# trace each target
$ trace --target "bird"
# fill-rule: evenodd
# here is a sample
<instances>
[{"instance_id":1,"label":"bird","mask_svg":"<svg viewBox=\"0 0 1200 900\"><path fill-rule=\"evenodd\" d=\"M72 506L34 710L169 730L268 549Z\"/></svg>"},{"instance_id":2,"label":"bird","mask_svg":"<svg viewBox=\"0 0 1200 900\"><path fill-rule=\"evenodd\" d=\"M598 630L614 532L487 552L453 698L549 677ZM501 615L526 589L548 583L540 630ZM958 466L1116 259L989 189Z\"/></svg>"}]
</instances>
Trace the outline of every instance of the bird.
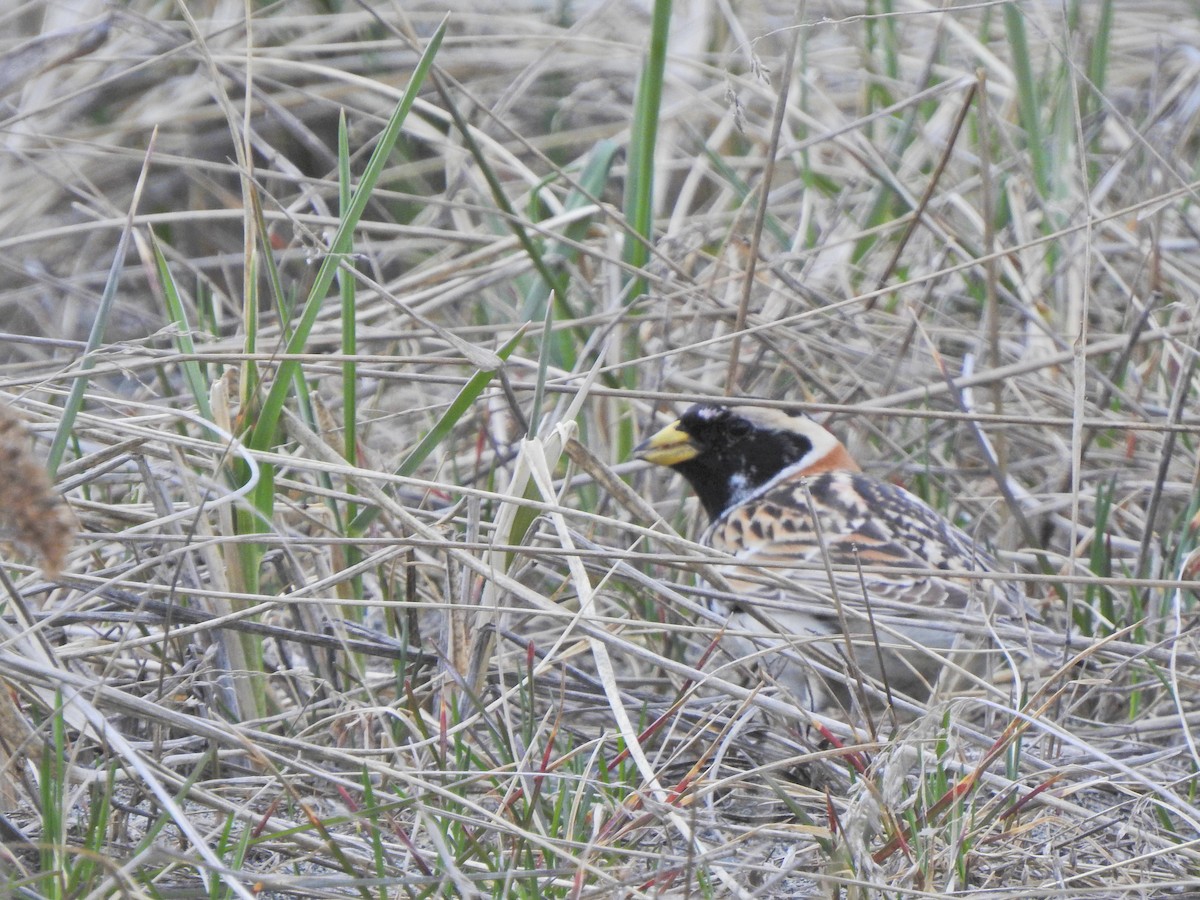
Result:
<instances>
[{"instance_id":1,"label":"bird","mask_svg":"<svg viewBox=\"0 0 1200 900\"><path fill-rule=\"evenodd\" d=\"M1009 582L987 576L998 569L994 560L974 539L904 488L865 473L833 433L801 411L770 407L701 403L690 407L678 419L634 448L633 457L674 470L690 484L711 521L698 541L722 555L717 568L730 592L710 591L712 610L726 621L721 645L734 659L750 659L801 705L817 713L850 701L853 686L861 703L869 685L874 705L887 705L897 692L918 700L929 697L948 659L968 671L979 669L971 644L990 639L985 621L1025 622L1034 614L1023 594Z\"/></svg>"}]
</instances>

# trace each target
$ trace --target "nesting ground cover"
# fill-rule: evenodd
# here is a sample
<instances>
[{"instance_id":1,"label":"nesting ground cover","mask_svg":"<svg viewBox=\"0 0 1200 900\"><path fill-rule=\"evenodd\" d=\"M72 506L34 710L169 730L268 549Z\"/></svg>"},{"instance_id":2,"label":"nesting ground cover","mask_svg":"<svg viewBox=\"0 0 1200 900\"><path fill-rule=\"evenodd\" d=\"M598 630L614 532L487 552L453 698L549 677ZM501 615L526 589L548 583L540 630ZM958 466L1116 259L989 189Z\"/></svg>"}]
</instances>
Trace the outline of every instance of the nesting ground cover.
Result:
<instances>
[{"instance_id":1,"label":"nesting ground cover","mask_svg":"<svg viewBox=\"0 0 1200 900\"><path fill-rule=\"evenodd\" d=\"M0 537L4 537L0 621L0 867L10 896L419 897L1156 897L1194 894L1198 878L1197 446L1199 13L1188 2L676 4L335 3L38 3L0 12ZM720 654L721 623L708 614L702 511L679 480L629 459L635 443L689 403L713 397L799 404L837 433L872 474L905 486L991 549L1057 636L1062 663L1034 673L999 663L996 677L877 714L815 717Z\"/></svg>"}]
</instances>

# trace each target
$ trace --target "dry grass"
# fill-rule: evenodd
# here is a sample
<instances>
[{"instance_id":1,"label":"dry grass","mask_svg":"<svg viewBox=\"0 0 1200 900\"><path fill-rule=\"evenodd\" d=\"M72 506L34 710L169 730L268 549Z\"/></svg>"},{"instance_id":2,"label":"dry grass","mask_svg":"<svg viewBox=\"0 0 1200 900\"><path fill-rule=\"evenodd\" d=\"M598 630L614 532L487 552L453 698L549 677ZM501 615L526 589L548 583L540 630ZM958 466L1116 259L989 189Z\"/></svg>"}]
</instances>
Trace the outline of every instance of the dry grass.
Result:
<instances>
[{"instance_id":1,"label":"dry grass","mask_svg":"<svg viewBox=\"0 0 1200 900\"><path fill-rule=\"evenodd\" d=\"M13 896L621 896L1159 896L1188 893L1198 874L1196 545L1197 149L1200 18L1183 2L1102 4L815 3L742 12L714 2L675 10L654 154L655 228L647 263L630 270L626 160L645 132L634 117L651 16L626 4L525 8L462 4L300 352L283 353L340 222L338 114L357 178L444 9L286 1L259 8L248 31L240 3L174 5L136 1L108 13L107 27L58 5L30 3L4 15L0 239L0 399L22 413L80 525L56 581L13 549L0 644L3 862ZM1090 666L978 685L887 722L815 721L764 685L749 685L721 658L696 580L698 510L677 482L624 460L658 413L713 395L799 402L824 415L871 472L904 483L989 544ZM10 535L63 521L51 505L4 525ZM24 467L0 474L37 491Z\"/></svg>"}]
</instances>

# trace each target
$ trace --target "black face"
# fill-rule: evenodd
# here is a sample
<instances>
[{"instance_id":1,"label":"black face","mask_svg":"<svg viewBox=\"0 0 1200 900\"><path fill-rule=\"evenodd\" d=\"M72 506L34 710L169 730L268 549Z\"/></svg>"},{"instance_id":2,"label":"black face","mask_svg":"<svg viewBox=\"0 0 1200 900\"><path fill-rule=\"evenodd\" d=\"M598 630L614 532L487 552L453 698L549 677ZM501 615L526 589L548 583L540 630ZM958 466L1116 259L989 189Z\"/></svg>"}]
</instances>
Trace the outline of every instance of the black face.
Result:
<instances>
[{"instance_id":1,"label":"black face","mask_svg":"<svg viewBox=\"0 0 1200 900\"><path fill-rule=\"evenodd\" d=\"M813 450L813 444L806 435L786 428L786 418L781 417L779 428L747 418L733 409L709 405L698 405L690 408L679 419L678 428L686 433L697 452L694 457L671 466L686 478L696 492L710 517L715 519L729 507L788 467L798 462Z\"/></svg>"}]
</instances>

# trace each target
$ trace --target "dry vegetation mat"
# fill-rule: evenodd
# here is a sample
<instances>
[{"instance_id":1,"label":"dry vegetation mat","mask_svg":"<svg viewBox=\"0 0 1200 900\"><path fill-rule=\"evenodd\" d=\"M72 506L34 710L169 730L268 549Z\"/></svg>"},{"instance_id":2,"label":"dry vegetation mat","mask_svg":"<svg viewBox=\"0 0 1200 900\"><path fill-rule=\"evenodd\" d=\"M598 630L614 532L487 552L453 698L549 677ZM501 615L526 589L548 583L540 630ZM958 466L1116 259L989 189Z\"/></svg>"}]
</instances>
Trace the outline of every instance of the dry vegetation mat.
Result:
<instances>
[{"instance_id":1,"label":"dry vegetation mat","mask_svg":"<svg viewBox=\"0 0 1200 900\"><path fill-rule=\"evenodd\" d=\"M213 2L27 2L0 9L0 530L0 864L6 896L27 897L1144 897L1194 894L1200 869L1197 551L1200 16L1190 2L1015 2L585 3ZM801 406L837 432L871 473L906 486L993 551L1057 637L1062 664L1036 673L998 663L996 675L876 714L815 717L719 650L721 625L707 611L701 511L678 479L628 459L633 445L687 402L752 398Z\"/></svg>"}]
</instances>

